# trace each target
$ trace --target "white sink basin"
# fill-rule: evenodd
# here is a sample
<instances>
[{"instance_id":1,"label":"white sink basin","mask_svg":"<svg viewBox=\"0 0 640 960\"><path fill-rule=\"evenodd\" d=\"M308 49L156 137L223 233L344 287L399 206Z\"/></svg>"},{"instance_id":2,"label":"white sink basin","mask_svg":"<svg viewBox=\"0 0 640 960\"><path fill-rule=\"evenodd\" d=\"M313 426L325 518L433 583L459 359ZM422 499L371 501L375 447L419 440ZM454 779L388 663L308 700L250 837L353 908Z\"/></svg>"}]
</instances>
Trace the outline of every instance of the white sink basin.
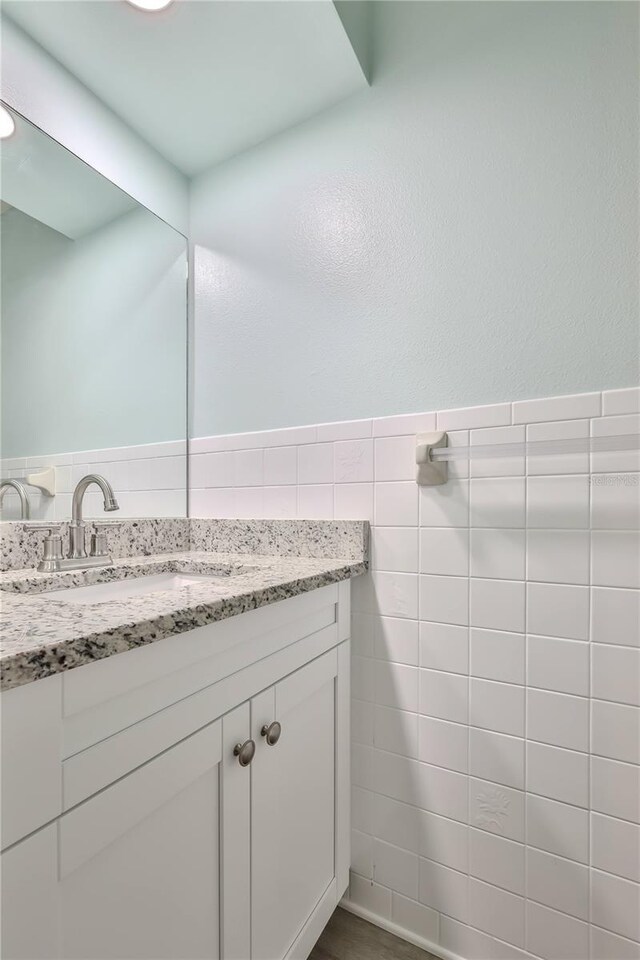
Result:
<instances>
[{"instance_id":1,"label":"white sink basin","mask_svg":"<svg viewBox=\"0 0 640 960\"><path fill-rule=\"evenodd\" d=\"M60 602L87 605L123 600L162 591L170 591L217 581L219 577L205 575L181 573L163 573L150 576L126 579L91 585L58 590L42 594L40 598Z\"/></svg>"}]
</instances>

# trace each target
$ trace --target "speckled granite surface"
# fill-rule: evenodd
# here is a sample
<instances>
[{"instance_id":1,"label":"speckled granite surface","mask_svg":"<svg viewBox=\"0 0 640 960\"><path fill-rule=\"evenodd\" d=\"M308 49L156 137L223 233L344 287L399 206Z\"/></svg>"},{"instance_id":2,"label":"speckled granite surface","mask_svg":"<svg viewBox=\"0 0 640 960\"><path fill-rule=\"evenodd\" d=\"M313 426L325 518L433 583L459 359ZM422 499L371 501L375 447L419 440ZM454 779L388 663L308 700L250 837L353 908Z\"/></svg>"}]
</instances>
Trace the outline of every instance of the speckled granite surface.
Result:
<instances>
[{"instance_id":1,"label":"speckled granite surface","mask_svg":"<svg viewBox=\"0 0 640 960\"><path fill-rule=\"evenodd\" d=\"M226 551L241 554L255 554L287 556L362 558L368 548L369 524L363 521L275 519L254 519L240 520L191 518L189 522L191 550Z\"/></svg>"},{"instance_id":2,"label":"speckled granite surface","mask_svg":"<svg viewBox=\"0 0 640 960\"><path fill-rule=\"evenodd\" d=\"M367 568L368 523L354 522L331 524L335 529L322 536L318 525L307 528L305 522L299 522L297 549L302 555L294 556L293 526L285 536L283 527L281 549L290 551L287 556L268 554L264 542L256 553L248 551L255 541L247 538L246 521L241 521L245 550L231 552L194 550L115 560L111 566L92 570L42 574L30 569L0 573L0 627L2 642L0 657L0 688L8 689L220 620L364 573ZM98 604L81 605L64 601L64 588L169 572L211 574L211 581ZM309 551L320 552L321 547L340 546L351 556L309 556ZM46 591L60 588L58 593L45 595ZM217 530L215 542L224 542ZM225 542L239 543L230 535ZM265 528L251 535L261 537Z\"/></svg>"},{"instance_id":3,"label":"speckled granite surface","mask_svg":"<svg viewBox=\"0 0 640 960\"><path fill-rule=\"evenodd\" d=\"M368 546L368 524L360 521L261 519L230 520L226 519L146 518L117 520L114 516L111 520L99 519L111 527L107 532L110 554L115 558L144 556L188 550L291 556L358 558ZM31 567L35 568L42 556L46 530L36 530L21 521L0 522L0 570L20 570ZM65 541L68 535L68 522L63 522L61 533ZM87 529L90 533L92 520L86 519Z\"/></svg>"},{"instance_id":4,"label":"speckled granite surface","mask_svg":"<svg viewBox=\"0 0 640 960\"><path fill-rule=\"evenodd\" d=\"M190 549L189 519L185 518L149 518L114 520L110 521L99 518L99 523L108 522L111 527L107 532L110 553L115 558L149 555ZM20 570L31 567L35 568L42 557L44 539L47 535L47 530L35 530L20 520L0 523L0 570ZM61 532L64 539L68 538L68 522L63 522ZM91 519L86 519L87 529L91 533Z\"/></svg>"}]
</instances>

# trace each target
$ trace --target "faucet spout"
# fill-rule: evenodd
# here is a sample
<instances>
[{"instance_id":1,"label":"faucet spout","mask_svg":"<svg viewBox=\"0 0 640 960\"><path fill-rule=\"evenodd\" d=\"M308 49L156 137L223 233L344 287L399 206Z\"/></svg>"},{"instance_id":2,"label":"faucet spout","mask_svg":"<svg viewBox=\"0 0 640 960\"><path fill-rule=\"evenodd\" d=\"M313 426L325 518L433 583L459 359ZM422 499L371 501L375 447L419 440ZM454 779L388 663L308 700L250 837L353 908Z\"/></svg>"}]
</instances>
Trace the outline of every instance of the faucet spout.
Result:
<instances>
[{"instance_id":1,"label":"faucet spout","mask_svg":"<svg viewBox=\"0 0 640 960\"><path fill-rule=\"evenodd\" d=\"M102 491L105 512L110 512L120 509L112 487L106 479L100 475L90 474L82 478L78 483L74 491L72 502L72 520L69 526L70 541L69 546L69 557L74 559L87 557L85 537L85 525L82 512L84 495L89 486L96 484Z\"/></svg>"},{"instance_id":2,"label":"faucet spout","mask_svg":"<svg viewBox=\"0 0 640 960\"><path fill-rule=\"evenodd\" d=\"M72 520L75 522L82 522L82 509L84 496L87 489L90 485L95 484L99 486L103 495L105 513L120 509L113 490L113 489L107 480L100 475L90 474L82 478L78 483L74 491L72 503Z\"/></svg>"},{"instance_id":3,"label":"faucet spout","mask_svg":"<svg viewBox=\"0 0 640 960\"><path fill-rule=\"evenodd\" d=\"M30 517L30 505L27 492L25 486L20 480L14 479L5 479L0 482L0 503L1 503L8 489L11 488L16 491L20 499L21 515L21 520L28 520Z\"/></svg>"}]
</instances>

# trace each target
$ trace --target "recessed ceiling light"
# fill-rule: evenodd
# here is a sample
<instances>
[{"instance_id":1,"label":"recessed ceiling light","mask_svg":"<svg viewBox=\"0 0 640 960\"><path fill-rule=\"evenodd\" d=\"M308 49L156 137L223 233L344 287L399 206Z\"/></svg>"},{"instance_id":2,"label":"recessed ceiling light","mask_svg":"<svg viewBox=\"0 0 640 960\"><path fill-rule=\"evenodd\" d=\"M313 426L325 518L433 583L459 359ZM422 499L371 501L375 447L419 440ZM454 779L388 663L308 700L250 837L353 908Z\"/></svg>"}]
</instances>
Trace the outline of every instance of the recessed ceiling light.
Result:
<instances>
[{"instance_id":1,"label":"recessed ceiling light","mask_svg":"<svg viewBox=\"0 0 640 960\"><path fill-rule=\"evenodd\" d=\"M10 112L0 103L0 139L5 139L11 136L15 130L15 122Z\"/></svg>"},{"instance_id":2,"label":"recessed ceiling light","mask_svg":"<svg viewBox=\"0 0 640 960\"><path fill-rule=\"evenodd\" d=\"M127 0L130 4L140 9L150 12L154 12L159 11L169 6L174 0Z\"/></svg>"}]
</instances>

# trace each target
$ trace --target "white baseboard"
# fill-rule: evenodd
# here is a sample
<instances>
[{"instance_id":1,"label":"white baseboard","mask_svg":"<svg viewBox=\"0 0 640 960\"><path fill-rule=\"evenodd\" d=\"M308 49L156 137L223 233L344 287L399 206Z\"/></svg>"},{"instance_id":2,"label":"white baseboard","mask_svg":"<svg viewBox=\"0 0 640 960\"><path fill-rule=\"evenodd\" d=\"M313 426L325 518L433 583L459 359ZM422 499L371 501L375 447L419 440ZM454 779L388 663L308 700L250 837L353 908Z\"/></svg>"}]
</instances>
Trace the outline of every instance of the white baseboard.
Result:
<instances>
[{"instance_id":1,"label":"white baseboard","mask_svg":"<svg viewBox=\"0 0 640 960\"><path fill-rule=\"evenodd\" d=\"M444 960L466 960L460 956L431 941L396 924L387 918L378 915L345 898L339 902L339 906L351 913L412 944Z\"/></svg>"}]
</instances>

